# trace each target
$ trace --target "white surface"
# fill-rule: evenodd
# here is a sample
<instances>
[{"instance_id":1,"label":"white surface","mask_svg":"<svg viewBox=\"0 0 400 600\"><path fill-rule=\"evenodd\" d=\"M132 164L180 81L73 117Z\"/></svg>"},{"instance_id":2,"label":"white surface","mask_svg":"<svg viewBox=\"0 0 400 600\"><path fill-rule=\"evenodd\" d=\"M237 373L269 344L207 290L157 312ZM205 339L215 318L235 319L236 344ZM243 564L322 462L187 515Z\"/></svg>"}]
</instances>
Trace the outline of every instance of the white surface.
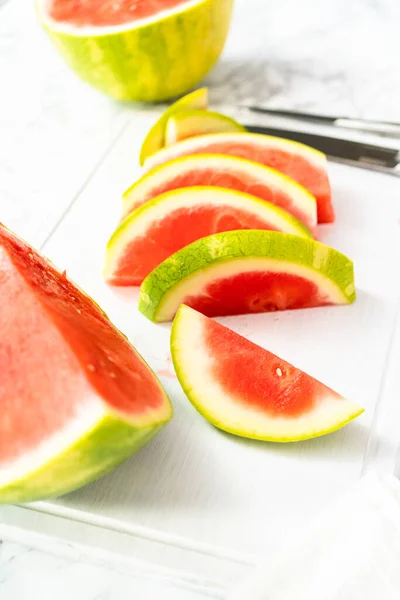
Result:
<instances>
[{"instance_id":1,"label":"white surface","mask_svg":"<svg viewBox=\"0 0 400 600\"><path fill-rule=\"evenodd\" d=\"M151 444L106 479L41 508L47 510L79 510L81 519L94 519L92 527L17 508L0 508L0 520L20 528L0 526L0 539L9 540L0 546L0 595L3 600L36 600L34 596L53 598L56 585L78 599L118 598L119 589L129 589L145 599L142 582L126 573L135 573L137 560L147 561L146 569L158 577L161 569L171 569L170 576L185 600L206 595L222 598L249 569L253 553L274 554L276 544L355 482L362 472L376 466L395 472L400 430L396 368L399 336L394 336L400 281L396 276L399 257L399 180L334 165L331 169L337 224L321 228L321 239L350 255L355 261L358 301L350 307L225 319L226 324L305 369L367 409L357 422L330 436L295 445L266 445L234 439L212 429L188 404L171 373L168 346L169 325L152 325L136 312L137 291L109 289L100 279L104 246L118 218L121 192L135 179L138 145L155 116L153 111L114 103L81 84L66 68L36 24L32 9L20 0L14 0L0 9L0 66L3 84L0 99L0 219L39 247L93 295L160 374L177 410L173 421ZM400 85L397 51L399 6L397 2L333 1L316 6L314 0L285 1L238 0L233 28L222 62L208 78L213 101L263 101L273 106L287 106L360 116L400 119L398 104ZM126 560L124 573L84 565L82 561L99 561L87 548L110 552L116 565ZM64 553L65 543L35 537L38 530L87 547L84 553L59 559L51 553ZM68 576L60 575L56 565L60 559ZM23 543L39 548L24 555ZM85 573L85 584L72 583ZM128 528L128 536L114 531ZM99 529L98 524L108 525L109 531Z\"/></svg>"},{"instance_id":2,"label":"white surface","mask_svg":"<svg viewBox=\"0 0 400 600\"><path fill-rule=\"evenodd\" d=\"M277 554L272 562L260 564L257 574L229 599L231 600L308 600L312 598L322 598L326 600L397 600L400 596L400 572L398 567L400 559L400 482L392 476L378 477L369 475L313 521L289 547Z\"/></svg>"}]
</instances>

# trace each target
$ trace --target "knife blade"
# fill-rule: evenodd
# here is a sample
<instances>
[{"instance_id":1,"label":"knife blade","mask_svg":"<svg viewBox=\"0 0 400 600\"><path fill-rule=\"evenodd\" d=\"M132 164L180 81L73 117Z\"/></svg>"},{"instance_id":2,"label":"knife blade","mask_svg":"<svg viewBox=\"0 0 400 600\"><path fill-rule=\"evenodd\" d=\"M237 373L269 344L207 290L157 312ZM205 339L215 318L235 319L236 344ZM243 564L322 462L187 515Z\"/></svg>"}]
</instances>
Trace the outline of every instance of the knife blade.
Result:
<instances>
[{"instance_id":1,"label":"knife blade","mask_svg":"<svg viewBox=\"0 0 400 600\"><path fill-rule=\"evenodd\" d=\"M312 133L254 125L245 125L248 131L285 138L311 146L329 156L332 160L359 167L378 171L400 177L400 151L396 148L392 148L350 140L343 139Z\"/></svg>"},{"instance_id":2,"label":"knife blade","mask_svg":"<svg viewBox=\"0 0 400 600\"><path fill-rule=\"evenodd\" d=\"M345 117L340 117L286 110L276 109L271 109L260 106L249 105L243 107L251 112L293 119L308 122L316 123L363 132L376 134L396 138L400 138L400 122L382 121Z\"/></svg>"}]
</instances>

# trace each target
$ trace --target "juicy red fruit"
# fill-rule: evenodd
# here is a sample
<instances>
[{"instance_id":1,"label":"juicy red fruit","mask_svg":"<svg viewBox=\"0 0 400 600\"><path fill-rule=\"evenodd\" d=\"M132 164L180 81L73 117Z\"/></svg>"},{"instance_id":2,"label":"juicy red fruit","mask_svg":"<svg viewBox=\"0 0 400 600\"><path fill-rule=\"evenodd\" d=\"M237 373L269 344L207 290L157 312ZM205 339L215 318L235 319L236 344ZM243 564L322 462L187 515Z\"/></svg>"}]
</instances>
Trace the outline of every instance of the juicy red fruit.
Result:
<instances>
[{"instance_id":1,"label":"juicy red fruit","mask_svg":"<svg viewBox=\"0 0 400 600\"><path fill-rule=\"evenodd\" d=\"M233 230L246 229L260 229L277 230L272 224L254 214L238 209L231 209L221 206L208 205L195 207L191 209L180 209L172 211L168 216L153 224L142 236L135 239L128 245L116 271L108 282L117 285L139 285L148 274L163 261L177 251L198 239L215 233Z\"/></svg>"},{"instance_id":2,"label":"juicy red fruit","mask_svg":"<svg viewBox=\"0 0 400 600\"><path fill-rule=\"evenodd\" d=\"M172 9L188 1L186 0L52 0L50 8L50 15L54 20L62 22L67 22L77 26L113 26L122 25L137 20L150 17L164 10Z\"/></svg>"},{"instance_id":3,"label":"juicy red fruit","mask_svg":"<svg viewBox=\"0 0 400 600\"><path fill-rule=\"evenodd\" d=\"M328 299L322 295L314 283L299 276L282 272L255 271L236 274L228 277L218 279L207 285L206 289L196 296L189 296L184 299L183 303L209 317L274 311L316 307L329 304Z\"/></svg>"},{"instance_id":4,"label":"juicy red fruit","mask_svg":"<svg viewBox=\"0 0 400 600\"><path fill-rule=\"evenodd\" d=\"M238 403L261 410L272 417L290 417L295 418L312 411L319 399L327 395L332 395L332 391L321 383L277 356L217 323L212 322L205 324L204 337L204 343L207 348L212 359L212 374L225 391L228 397L236 399Z\"/></svg>"},{"instance_id":5,"label":"juicy red fruit","mask_svg":"<svg viewBox=\"0 0 400 600\"><path fill-rule=\"evenodd\" d=\"M0 225L0 283L2 299L0 307L0 327L2 335L0 346L0 371L1 375L0 394L0 463L17 458L63 429L88 402L104 402L111 409L130 416L148 414L164 404L164 395L144 361L138 356L122 334L116 330L98 306L86 295L31 247Z\"/></svg>"}]
</instances>

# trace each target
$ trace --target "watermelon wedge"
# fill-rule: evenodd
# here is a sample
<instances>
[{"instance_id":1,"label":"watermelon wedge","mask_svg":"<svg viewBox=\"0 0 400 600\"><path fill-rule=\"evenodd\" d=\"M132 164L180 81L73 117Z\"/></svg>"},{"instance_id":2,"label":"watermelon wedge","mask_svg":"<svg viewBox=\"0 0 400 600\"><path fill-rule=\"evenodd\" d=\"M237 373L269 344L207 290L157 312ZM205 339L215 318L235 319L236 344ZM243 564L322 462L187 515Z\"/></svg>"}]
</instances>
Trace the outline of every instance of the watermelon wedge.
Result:
<instances>
[{"instance_id":1,"label":"watermelon wedge","mask_svg":"<svg viewBox=\"0 0 400 600\"><path fill-rule=\"evenodd\" d=\"M147 158L154 154L165 146L165 134L166 126L171 116L180 111L187 109L192 109L205 110L208 105L208 88L201 88L183 97L171 105L161 116L152 127L148 133L142 145L140 153L140 164L143 165Z\"/></svg>"},{"instance_id":2,"label":"watermelon wedge","mask_svg":"<svg viewBox=\"0 0 400 600\"><path fill-rule=\"evenodd\" d=\"M218 233L196 241L174 254L158 266L143 282L140 291L139 310L151 320L156 322L171 321L182 302L208 316L230 315L353 303L355 299L353 263L341 253L309 238L269 231L248 230Z\"/></svg>"},{"instance_id":3,"label":"watermelon wedge","mask_svg":"<svg viewBox=\"0 0 400 600\"><path fill-rule=\"evenodd\" d=\"M2 298L0 309L2 340L0 346L0 503L23 502L60 495L77 488L107 473L153 437L171 417L171 405L161 385L153 373L123 335L112 325L98 305L71 282L39 253L4 227L0 225L0 277Z\"/></svg>"},{"instance_id":4,"label":"watermelon wedge","mask_svg":"<svg viewBox=\"0 0 400 600\"><path fill-rule=\"evenodd\" d=\"M164 260L185 246L200 238L223 231L246 229L264 229L285 232L307 237L312 236L308 229L290 214L273 204L243 193L227 189L210 187L193 187L175 190L165 193L146 203L132 213L125 219L112 236L107 247L104 275L107 282L113 285L139 285L148 274Z\"/></svg>"},{"instance_id":5,"label":"watermelon wedge","mask_svg":"<svg viewBox=\"0 0 400 600\"><path fill-rule=\"evenodd\" d=\"M246 129L235 120L220 113L207 110L182 110L168 118L165 130L165 145L168 146L172 145L187 138L212 133L246 132Z\"/></svg>"},{"instance_id":6,"label":"watermelon wedge","mask_svg":"<svg viewBox=\"0 0 400 600\"><path fill-rule=\"evenodd\" d=\"M176 373L183 390L197 411L217 428L236 435L249 438L274 442L294 442L324 435L340 428L360 415L364 410L315 379L277 356L246 339L229 329L182 304L175 318L171 334L171 352Z\"/></svg>"},{"instance_id":7,"label":"watermelon wedge","mask_svg":"<svg viewBox=\"0 0 400 600\"><path fill-rule=\"evenodd\" d=\"M59 52L77 75L86 82L117 99L153 102L174 98L191 90L216 63L225 43L231 19L233 0L52 0L36 0L40 20Z\"/></svg>"},{"instance_id":8,"label":"watermelon wedge","mask_svg":"<svg viewBox=\"0 0 400 600\"><path fill-rule=\"evenodd\" d=\"M165 192L184 187L203 186L212 186L221 187L247 193L268 201L286 210L297 218L313 232L317 222L316 199L301 186L282 174L274 170L254 162L231 156L215 155L197 155L175 159L147 173L130 187L123 195L123 217L129 215L132 211L146 202Z\"/></svg>"},{"instance_id":9,"label":"watermelon wedge","mask_svg":"<svg viewBox=\"0 0 400 600\"><path fill-rule=\"evenodd\" d=\"M331 192L327 169L327 164L325 155L308 146L293 141L266 135L246 133L216 133L208 135L200 136L182 141L175 145L162 150L146 161L145 168L151 169L179 157L197 154L226 154L240 157L272 167L290 177L306 188L317 200L319 223L330 223L334 221L334 213L331 200Z\"/></svg>"}]
</instances>

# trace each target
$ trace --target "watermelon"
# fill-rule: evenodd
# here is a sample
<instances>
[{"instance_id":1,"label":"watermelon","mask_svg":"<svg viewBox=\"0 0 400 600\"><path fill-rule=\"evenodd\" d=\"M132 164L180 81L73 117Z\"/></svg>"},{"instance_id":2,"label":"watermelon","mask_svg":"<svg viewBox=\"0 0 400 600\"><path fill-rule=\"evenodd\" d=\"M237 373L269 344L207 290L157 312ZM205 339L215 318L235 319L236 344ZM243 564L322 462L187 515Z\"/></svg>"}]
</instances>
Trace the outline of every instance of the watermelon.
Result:
<instances>
[{"instance_id":1,"label":"watermelon","mask_svg":"<svg viewBox=\"0 0 400 600\"><path fill-rule=\"evenodd\" d=\"M72 0L36 0L40 20L61 55L81 79L116 99L152 102L165 100L181 95L194 87L215 64L223 48L230 24L233 0L136 0L92 0L84 2Z\"/></svg>"},{"instance_id":2,"label":"watermelon","mask_svg":"<svg viewBox=\"0 0 400 600\"><path fill-rule=\"evenodd\" d=\"M171 334L171 351L176 374L187 397L200 414L219 429L243 437L274 442L292 442L324 435L340 428L361 414L364 410L309 375L265 349L255 344L229 329L182 304L175 318Z\"/></svg>"},{"instance_id":3,"label":"watermelon","mask_svg":"<svg viewBox=\"0 0 400 600\"><path fill-rule=\"evenodd\" d=\"M171 405L159 381L125 337L110 322L99 306L35 250L4 227L0 225L0 277L2 296L0 315L2 342L0 346L0 503L24 502L60 495L77 488L107 473L153 437L171 417Z\"/></svg>"},{"instance_id":4,"label":"watermelon","mask_svg":"<svg viewBox=\"0 0 400 600\"><path fill-rule=\"evenodd\" d=\"M190 109L205 110L208 105L208 88L201 88L183 97L171 105L161 116L152 127L148 133L142 145L140 153L140 164L143 165L146 159L151 156L159 150L165 147L165 131L169 118L174 114L185 109Z\"/></svg>"},{"instance_id":5,"label":"watermelon","mask_svg":"<svg viewBox=\"0 0 400 600\"><path fill-rule=\"evenodd\" d=\"M313 232L317 222L317 214L315 198L301 186L275 170L254 162L231 156L217 155L198 155L175 159L147 173L132 185L123 195L123 217L127 216L136 208L159 195L168 191L184 187L203 186L211 185L248 193L273 203L291 213Z\"/></svg>"},{"instance_id":6,"label":"watermelon","mask_svg":"<svg viewBox=\"0 0 400 600\"><path fill-rule=\"evenodd\" d=\"M139 285L148 274L164 260L183 247L198 239L217 232L242 229L265 229L285 232L307 237L312 235L300 222L287 212L270 203L249 195L227 189L210 187L194 187L175 190L166 193L146 203L129 215L112 236L107 247L104 276L107 282L114 285Z\"/></svg>"},{"instance_id":7,"label":"watermelon","mask_svg":"<svg viewBox=\"0 0 400 600\"><path fill-rule=\"evenodd\" d=\"M235 120L220 113L207 110L181 110L168 118L165 130L165 145L168 146L172 145L187 138L205 134L214 133L244 132L247 130Z\"/></svg>"},{"instance_id":8,"label":"watermelon","mask_svg":"<svg viewBox=\"0 0 400 600\"><path fill-rule=\"evenodd\" d=\"M309 146L281 138L259 134L244 133L216 133L188 139L162 150L146 161L145 168L151 169L175 158L196 154L227 154L255 161L274 168L290 177L306 188L317 200L319 223L329 223L334 221L334 213L331 200L331 192L327 169L327 163L325 155Z\"/></svg>"},{"instance_id":9,"label":"watermelon","mask_svg":"<svg viewBox=\"0 0 400 600\"><path fill-rule=\"evenodd\" d=\"M182 302L208 316L230 315L331 305L348 304L355 300L353 264L347 257L335 250L310 238L270 231L246 230L218 233L193 242L167 259L151 272L142 284L140 291L139 310L151 320L156 322L171 321Z\"/></svg>"}]
</instances>

